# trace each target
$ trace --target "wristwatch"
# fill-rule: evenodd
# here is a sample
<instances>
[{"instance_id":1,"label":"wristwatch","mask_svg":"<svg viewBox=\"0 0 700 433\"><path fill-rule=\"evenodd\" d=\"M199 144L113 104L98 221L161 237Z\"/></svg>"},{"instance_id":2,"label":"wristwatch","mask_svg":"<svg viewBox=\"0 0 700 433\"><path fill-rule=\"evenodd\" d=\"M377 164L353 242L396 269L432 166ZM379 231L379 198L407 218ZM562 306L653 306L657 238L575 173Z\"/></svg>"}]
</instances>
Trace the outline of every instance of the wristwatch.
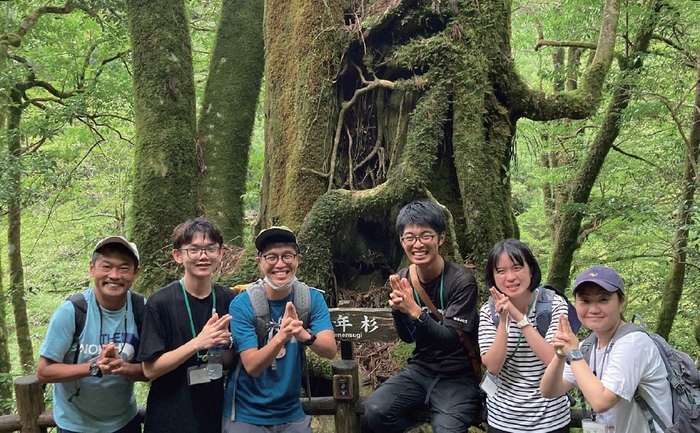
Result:
<instances>
[{"instance_id":1,"label":"wristwatch","mask_svg":"<svg viewBox=\"0 0 700 433\"><path fill-rule=\"evenodd\" d=\"M428 319L429 316L425 310L422 310L418 317L411 321L416 325L425 323Z\"/></svg>"},{"instance_id":2,"label":"wristwatch","mask_svg":"<svg viewBox=\"0 0 700 433\"><path fill-rule=\"evenodd\" d=\"M526 315L520 320L515 324L520 328L522 328L528 325L531 325Z\"/></svg>"},{"instance_id":3,"label":"wristwatch","mask_svg":"<svg viewBox=\"0 0 700 433\"><path fill-rule=\"evenodd\" d=\"M308 340L301 342L300 343L305 346L310 346L316 341L317 337L315 334L314 334L309 330L306 331L310 334L310 338Z\"/></svg>"},{"instance_id":4,"label":"wristwatch","mask_svg":"<svg viewBox=\"0 0 700 433\"><path fill-rule=\"evenodd\" d=\"M569 352L565 358L567 364L569 364L573 361L581 360L585 359L582 353L579 349L575 349L570 351Z\"/></svg>"},{"instance_id":5,"label":"wristwatch","mask_svg":"<svg viewBox=\"0 0 700 433\"><path fill-rule=\"evenodd\" d=\"M94 359L90 361L89 368L89 375L93 377L100 378L104 375L97 364L97 359Z\"/></svg>"}]
</instances>

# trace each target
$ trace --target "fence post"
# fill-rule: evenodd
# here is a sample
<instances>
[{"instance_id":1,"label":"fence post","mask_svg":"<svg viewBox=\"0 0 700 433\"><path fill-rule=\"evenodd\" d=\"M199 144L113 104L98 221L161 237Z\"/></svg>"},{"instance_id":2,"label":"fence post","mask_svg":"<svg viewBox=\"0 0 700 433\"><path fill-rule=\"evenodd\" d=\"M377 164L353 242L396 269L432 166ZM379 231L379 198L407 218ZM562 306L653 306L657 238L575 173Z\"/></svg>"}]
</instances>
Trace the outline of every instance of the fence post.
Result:
<instances>
[{"instance_id":1,"label":"fence post","mask_svg":"<svg viewBox=\"0 0 700 433\"><path fill-rule=\"evenodd\" d=\"M43 431L39 426L38 421L38 417L45 410L44 395L41 383L39 383L35 375L20 376L14 380L14 387L17 404L17 408L20 420L22 426L21 433L39 433Z\"/></svg>"},{"instance_id":2,"label":"fence post","mask_svg":"<svg viewBox=\"0 0 700 433\"><path fill-rule=\"evenodd\" d=\"M359 397L358 368L358 364L356 360L339 360L332 363L333 379L333 395L336 402L337 408L334 419L336 433L360 433L361 427L359 415L355 411L355 406Z\"/></svg>"}]
</instances>

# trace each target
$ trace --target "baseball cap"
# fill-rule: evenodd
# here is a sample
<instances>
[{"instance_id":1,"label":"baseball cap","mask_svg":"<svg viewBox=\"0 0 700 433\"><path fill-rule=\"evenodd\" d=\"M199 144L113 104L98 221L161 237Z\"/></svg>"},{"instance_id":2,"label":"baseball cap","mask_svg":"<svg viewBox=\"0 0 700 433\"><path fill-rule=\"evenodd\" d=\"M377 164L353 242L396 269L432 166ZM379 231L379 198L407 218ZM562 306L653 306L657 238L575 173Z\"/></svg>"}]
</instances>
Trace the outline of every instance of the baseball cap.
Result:
<instances>
[{"instance_id":1,"label":"baseball cap","mask_svg":"<svg viewBox=\"0 0 700 433\"><path fill-rule=\"evenodd\" d=\"M261 230L255 239L255 245L258 251L262 252L266 245L273 243L292 243L296 245L298 250L298 246L295 234L292 230L285 226L273 226L269 228Z\"/></svg>"},{"instance_id":2,"label":"baseball cap","mask_svg":"<svg viewBox=\"0 0 700 433\"><path fill-rule=\"evenodd\" d=\"M121 236L112 236L100 240L94 248L93 252L97 252L101 248L109 244L119 244L125 246L132 254L136 258L136 262L137 266L140 259L138 250L135 244L129 241Z\"/></svg>"},{"instance_id":3,"label":"baseball cap","mask_svg":"<svg viewBox=\"0 0 700 433\"><path fill-rule=\"evenodd\" d=\"M572 292L573 293L584 283L591 282L610 292L623 291L624 293L624 283L621 277L614 269L603 266L595 266L587 269L580 273L575 280Z\"/></svg>"}]
</instances>

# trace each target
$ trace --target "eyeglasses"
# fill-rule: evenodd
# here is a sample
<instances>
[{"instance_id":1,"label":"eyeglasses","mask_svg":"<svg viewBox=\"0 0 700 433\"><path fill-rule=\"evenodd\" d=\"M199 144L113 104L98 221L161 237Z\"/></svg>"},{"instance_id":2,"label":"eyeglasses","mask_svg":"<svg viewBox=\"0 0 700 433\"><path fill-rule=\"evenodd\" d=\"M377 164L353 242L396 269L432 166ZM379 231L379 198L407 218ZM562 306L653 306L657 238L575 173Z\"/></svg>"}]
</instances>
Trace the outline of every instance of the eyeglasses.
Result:
<instances>
[{"instance_id":1,"label":"eyeglasses","mask_svg":"<svg viewBox=\"0 0 700 433\"><path fill-rule=\"evenodd\" d=\"M423 245L431 241L438 234L434 233L430 234L431 233L424 233L419 236L414 236L413 234L409 234L402 237L401 240L403 243L409 246L414 245L419 239Z\"/></svg>"},{"instance_id":2,"label":"eyeglasses","mask_svg":"<svg viewBox=\"0 0 700 433\"><path fill-rule=\"evenodd\" d=\"M216 258L221 250L221 247L213 245L202 248L181 248L180 251L185 251L189 259L195 260L200 258L203 252L209 258Z\"/></svg>"},{"instance_id":3,"label":"eyeglasses","mask_svg":"<svg viewBox=\"0 0 700 433\"><path fill-rule=\"evenodd\" d=\"M262 256L266 263L272 265L276 264L280 258L286 264L290 264L294 261L297 256L297 254L290 253L286 253L281 255L275 254L267 254Z\"/></svg>"}]
</instances>

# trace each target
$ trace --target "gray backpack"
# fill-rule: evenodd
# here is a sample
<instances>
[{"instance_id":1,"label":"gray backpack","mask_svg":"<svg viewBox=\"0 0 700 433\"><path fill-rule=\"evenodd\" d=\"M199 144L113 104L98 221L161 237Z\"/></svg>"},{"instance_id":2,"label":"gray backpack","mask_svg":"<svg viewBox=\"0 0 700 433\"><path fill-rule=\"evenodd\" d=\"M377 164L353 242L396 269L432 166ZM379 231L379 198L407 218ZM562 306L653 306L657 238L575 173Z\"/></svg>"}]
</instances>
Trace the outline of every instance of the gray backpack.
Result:
<instances>
[{"instance_id":1,"label":"gray backpack","mask_svg":"<svg viewBox=\"0 0 700 433\"><path fill-rule=\"evenodd\" d=\"M669 345L665 339L656 333L647 333L643 326L633 323L627 323L619 328L610 342L610 349L618 339L633 332L645 332L656 345L668 373L667 379L671 388L673 413L672 418L672 425L668 426L663 422L643 398L637 389L634 395L634 399L639 405L649 424L650 431L654 431L654 421L662 428L665 433L700 433L700 374L693 361L689 355ZM590 366L591 348L597 346L597 338L593 332L581 345L581 350L586 361Z\"/></svg>"}]
</instances>

